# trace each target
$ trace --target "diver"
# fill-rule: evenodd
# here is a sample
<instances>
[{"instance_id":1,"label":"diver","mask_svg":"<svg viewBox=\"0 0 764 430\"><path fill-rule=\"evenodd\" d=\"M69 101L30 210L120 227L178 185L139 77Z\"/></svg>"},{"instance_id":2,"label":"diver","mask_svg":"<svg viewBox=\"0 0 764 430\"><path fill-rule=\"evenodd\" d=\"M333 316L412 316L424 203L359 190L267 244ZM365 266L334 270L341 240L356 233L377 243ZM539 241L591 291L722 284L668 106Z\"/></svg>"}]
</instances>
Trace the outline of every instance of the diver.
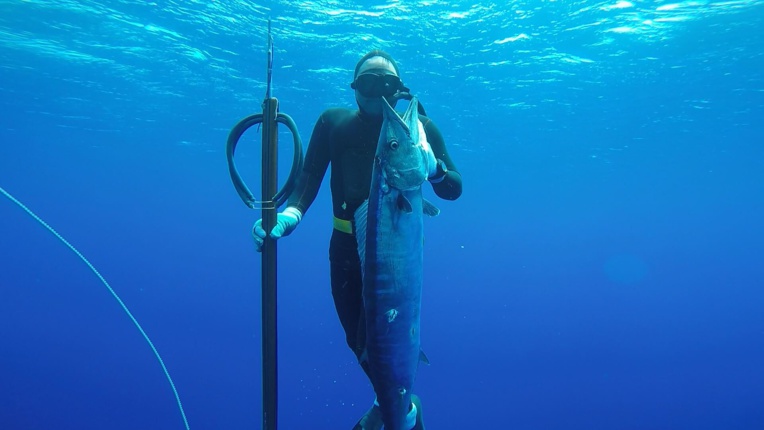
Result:
<instances>
[{"instance_id":1,"label":"diver","mask_svg":"<svg viewBox=\"0 0 764 430\"><path fill-rule=\"evenodd\" d=\"M329 247L331 288L335 307L346 337L346 342L358 359L365 373L370 377L368 364L361 360L365 342L365 327L362 292L362 271L352 224L354 212L369 196L374 159L382 123L383 96L394 108L398 100L411 98L408 88L400 81L398 64L387 52L374 50L361 57L355 68L353 81L350 86L354 89L358 110L343 108L330 108L320 115L312 132L303 169L298 176L295 188L290 195L286 208L277 215L277 222L269 235L274 239L289 235L297 226L316 197L328 166L332 165L330 182L334 220L334 228ZM455 201L462 193L462 180L446 149L442 135L434 123L425 116L419 116L436 162L427 174L435 194L444 199ZM375 403L352 430L380 430L383 425L381 411ZM421 402L417 396L412 395L412 401L416 407L416 422L412 430L424 430ZM259 219L255 224L253 234L259 252L266 234Z\"/></svg>"}]
</instances>

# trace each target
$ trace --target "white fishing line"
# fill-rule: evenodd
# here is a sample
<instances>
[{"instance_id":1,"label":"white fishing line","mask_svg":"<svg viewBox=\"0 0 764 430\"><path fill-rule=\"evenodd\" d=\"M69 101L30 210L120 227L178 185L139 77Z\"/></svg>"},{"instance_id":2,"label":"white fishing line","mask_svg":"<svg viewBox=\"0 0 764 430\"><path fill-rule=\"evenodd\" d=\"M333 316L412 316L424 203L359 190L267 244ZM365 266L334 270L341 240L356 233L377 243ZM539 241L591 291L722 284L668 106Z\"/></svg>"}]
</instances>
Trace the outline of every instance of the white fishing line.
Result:
<instances>
[{"instance_id":1,"label":"white fishing line","mask_svg":"<svg viewBox=\"0 0 764 430\"><path fill-rule=\"evenodd\" d=\"M96 268L70 243L64 238L59 233L22 203L0 186L0 192L17 205L54 235L84 262L100 280L116 300L124 311L132 321L150 347L158 361L170 385L173 392L186 429L190 430L189 426L178 392L166 366L158 351L149 337L142 327L118 295Z\"/></svg>"}]
</instances>

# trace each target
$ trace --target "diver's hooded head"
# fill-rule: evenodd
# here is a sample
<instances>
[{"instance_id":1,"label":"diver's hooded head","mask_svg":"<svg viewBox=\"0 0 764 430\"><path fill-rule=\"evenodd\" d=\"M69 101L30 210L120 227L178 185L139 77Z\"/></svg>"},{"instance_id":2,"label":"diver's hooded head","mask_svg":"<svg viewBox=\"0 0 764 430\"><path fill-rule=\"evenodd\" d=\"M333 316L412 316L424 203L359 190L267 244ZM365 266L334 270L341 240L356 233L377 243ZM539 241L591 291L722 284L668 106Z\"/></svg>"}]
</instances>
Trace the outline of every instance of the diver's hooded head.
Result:
<instances>
[{"instance_id":1,"label":"diver's hooded head","mask_svg":"<svg viewBox=\"0 0 764 430\"><path fill-rule=\"evenodd\" d=\"M393 96L404 88L399 76L399 67L391 55L381 50L373 50L364 55L358 62L355 68L354 77L351 88L355 90L355 97L360 110L363 114L381 119L383 102L382 97L386 99L393 108L398 100Z\"/></svg>"}]
</instances>

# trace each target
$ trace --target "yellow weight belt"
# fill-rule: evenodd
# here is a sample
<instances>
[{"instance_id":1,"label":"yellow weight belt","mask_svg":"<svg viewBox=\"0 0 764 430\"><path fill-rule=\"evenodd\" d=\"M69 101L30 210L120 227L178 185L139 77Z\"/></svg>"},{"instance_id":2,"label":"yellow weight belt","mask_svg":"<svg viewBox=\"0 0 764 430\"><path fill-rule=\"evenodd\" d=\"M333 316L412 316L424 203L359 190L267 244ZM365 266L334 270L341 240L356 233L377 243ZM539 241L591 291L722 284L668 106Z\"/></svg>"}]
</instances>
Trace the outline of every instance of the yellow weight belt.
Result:
<instances>
[{"instance_id":1,"label":"yellow weight belt","mask_svg":"<svg viewBox=\"0 0 764 430\"><path fill-rule=\"evenodd\" d=\"M353 234L353 229L352 222L348 220L345 220L335 217L334 216L333 221L334 230L335 229L342 232L348 234Z\"/></svg>"}]
</instances>

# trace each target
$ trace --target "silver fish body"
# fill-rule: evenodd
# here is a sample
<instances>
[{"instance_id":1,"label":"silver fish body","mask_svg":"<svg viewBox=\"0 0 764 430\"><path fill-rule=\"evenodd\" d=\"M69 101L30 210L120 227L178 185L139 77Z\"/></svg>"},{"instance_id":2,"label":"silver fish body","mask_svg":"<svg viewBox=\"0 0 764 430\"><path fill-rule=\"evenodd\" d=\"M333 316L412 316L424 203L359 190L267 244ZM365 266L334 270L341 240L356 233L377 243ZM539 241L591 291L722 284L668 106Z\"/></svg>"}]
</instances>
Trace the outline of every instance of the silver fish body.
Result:
<instances>
[{"instance_id":1,"label":"silver fish body","mask_svg":"<svg viewBox=\"0 0 764 430\"><path fill-rule=\"evenodd\" d=\"M423 200L421 187L427 176L427 158L423 147L424 131L419 121L417 109L418 101L414 98L401 118L385 100L383 123L375 157L369 199L356 213L356 230L363 271L363 295L366 324L366 350L365 355L386 430L408 430L406 418L411 406L411 394L420 358L420 316L423 273Z\"/></svg>"}]
</instances>

